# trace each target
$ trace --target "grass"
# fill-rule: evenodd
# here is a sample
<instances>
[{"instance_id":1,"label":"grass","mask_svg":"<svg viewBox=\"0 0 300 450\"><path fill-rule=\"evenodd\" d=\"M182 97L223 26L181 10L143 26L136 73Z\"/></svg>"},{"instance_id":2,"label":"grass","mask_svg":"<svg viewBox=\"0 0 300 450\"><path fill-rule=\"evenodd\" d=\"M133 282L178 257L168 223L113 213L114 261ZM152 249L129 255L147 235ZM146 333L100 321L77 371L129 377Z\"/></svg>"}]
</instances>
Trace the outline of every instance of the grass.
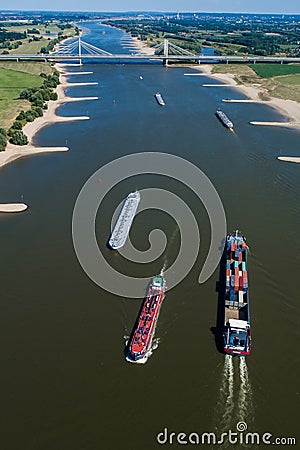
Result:
<instances>
[{"instance_id":1,"label":"grass","mask_svg":"<svg viewBox=\"0 0 300 450\"><path fill-rule=\"evenodd\" d=\"M21 110L28 110L31 106L29 102L18 98L21 91L27 88L33 88L41 86L43 81L39 75L42 72L49 74L53 73L53 69L50 63L36 62L26 62L4 61L0 63L0 127L8 129L11 125ZM23 44L18 48L11 51L10 53L21 54L33 54L39 52L42 47L47 45L51 37L37 41L33 41L29 43L27 39L22 40ZM55 25L51 25L46 28L42 25L32 26L31 24L27 24L19 27L8 26L4 28L8 30L20 31L21 32L30 28L38 28L43 34L47 29L51 33L56 33L61 30ZM75 35L75 28L64 30L64 34L70 36Z\"/></svg>"},{"instance_id":2,"label":"grass","mask_svg":"<svg viewBox=\"0 0 300 450\"><path fill-rule=\"evenodd\" d=\"M27 88L39 87L42 83L42 79L37 75L27 73L3 68L0 68L0 127L7 128L11 125L15 118L22 109L30 109L30 104L27 100L22 100L18 98L21 91Z\"/></svg>"},{"instance_id":3,"label":"grass","mask_svg":"<svg viewBox=\"0 0 300 450\"><path fill-rule=\"evenodd\" d=\"M25 25L19 25L21 26L12 25L4 26L4 28L8 30L6 31L21 32L19 33L27 32L27 30L36 29L40 31L40 34L46 34L46 30L52 34L56 33L57 34L62 30L56 26L58 25L53 24L49 25L46 28L45 25L37 25L27 24ZM32 35L30 34L30 36L34 36ZM40 35L35 35L38 36Z\"/></svg>"},{"instance_id":4,"label":"grass","mask_svg":"<svg viewBox=\"0 0 300 450\"><path fill-rule=\"evenodd\" d=\"M42 47L47 47L48 43L49 43L49 39L45 38L42 39L37 41L28 42L28 40L22 40L22 45L21 45L17 48L10 51L10 53L15 54L34 54L39 53Z\"/></svg>"},{"instance_id":5,"label":"grass","mask_svg":"<svg viewBox=\"0 0 300 450\"><path fill-rule=\"evenodd\" d=\"M49 63L28 61L22 61L18 62L14 61L1 61L0 64L0 68L9 69L15 71L22 72L35 75L39 75L43 72L47 74L51 74L53 73L53 69Z\"/></svg>"},{"instance_id":6,"label":"grass","mask_svg":"<svg viewBox=\"0 0 300 450\"><path fill-rule=\"evenodd\" d=\"M54 24L50 25L47 28L43 25L38 25L34 26L29 24L22 26L10 26L4 27L9 31L23 32L29 29L35 28L40 31L41 35L37 34L33 35L29 34L26 39L21 40L22 44L17 48L10 51L10 53L17 54L34 54L39 53L42 47L47 47L50 40L55 39L55 36L46 36L46 30L53 34L57 34L62 31ZM63 29L63 34L67 37L71 37L75 35L75 28L69 28L64 30ZM45 34L45 35L41 40L29 42L29 39L31 39L35 36L36 37L40 37Z\"/></svg>"},{"instance_id":7,"label":"grass","mask_svg":"<svg viewBox=\"0 0 300 450\"><path fill-rule=\"evenodd\" d=\"M283 99L294 100L300 103L300 66L292 66L274 65L272 72L278 74L278 67L290 67L290 70L297 70L298 74L284 76L262 77L257 74L253 69L254 66L258 66L258 64L253 65L235 64L220 64L213 66L212 73L231 73L235 75L235 79L238 84L242 84L250 86L254 84L258 85L261 91L260 96L263 100L267 100L271 97L279 98Z\"/></svg>"},{"instance_id":8,"label":"grass","mask_svg":"<svg viewBox=\"0 0 300 450\"><path fill-rule=\"evenodd\" d=\"M282 76L279 78L279 82L282 83L296 85L300 85L300 74L296 74L294 75Z\"/></svg>"},{"instance_id":9,"label":"grass","mask_svg":"<svg viewBox=\"0 0 300 450\"><path fill-rule=\"evenodd\" d=\"M265 63L259 64L255 63L257 64L253 64L249 65L256 73L258 75L261 77L266 78L271 78L277 76L290 75L300 73L300 65L282 64L269 64Z\"/></svg>"}]
</instances>

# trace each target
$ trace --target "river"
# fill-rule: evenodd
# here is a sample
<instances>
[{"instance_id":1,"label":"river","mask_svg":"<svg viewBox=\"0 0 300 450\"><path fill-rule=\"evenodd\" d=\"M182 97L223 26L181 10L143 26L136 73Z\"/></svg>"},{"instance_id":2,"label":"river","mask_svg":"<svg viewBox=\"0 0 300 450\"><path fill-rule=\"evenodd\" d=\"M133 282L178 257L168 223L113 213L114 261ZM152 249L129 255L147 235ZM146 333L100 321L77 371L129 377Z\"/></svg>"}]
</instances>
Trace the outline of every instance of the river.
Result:
<instances>
[{"instance_id":1,"label":"river","mask_svg":"<svg viewBox=\"0 0 300 450\"><path fill-rule=\"evenodd\" d=\"M69 152L22 158L0 169L0 202L19 201L23 195L29 211L16 215L0 215L1 254L0 375L2 389L1 400L1 448L8 450L151 450L162 446L157 443L156 436L165 429L176 433L236 431L237 422L244 421L252 432L271 433L274 437L297 437L299 417L299 289L296 281L300 272L300 247L298 234L300 227L300 186L299 165L281 162L275 157L295 153L299 145L299 131L281 128L250 126L249 121L283 120L279 113L267 106L245 103L221 104L222 97L245 98L231 88L203 88L200 84L211 81L207 77L183 76L192 69L169 67L146 62L137 64L85 64L82 69L73 67L68 70L93 71L91 75L70 77L71 82L98 81L98 85L68 88L67 96L99 96L99 101L68 103L61 106L58 113L65 116L89 115L90 121L54 124L43 129L35 136L35 143L41 146L69 145ZM106 248L111 217L116 207L131 190L155 187L171 191L183 199L193 212L201 231L201 247L196 263L183 281L165 294L156 334L160 344L145 365L128 364L124 358L124 346L140 308L141 300L109 293L92 282L82 269L74 251L71 232L73 208L82 186L95 171L115 159L140 152L160 152L182 157L201 169L209 178L220 195L226 213L228 230L239 228L246 234L250 248L249 267L253 352L246 360L231 359L217 351L213 330L216 325L218 297L216 286L219 276L218 268L204 284L197 283L209 247L211 232L207 212L195 193L178 181L158 174L137 175L119 182L106 196L97 213L96 233L100 248L110 265L130 276L150 277L175 261L181 240L175 221L163 212L151 209L137 216L131 232L132 241L141 251L147 249L149 232L155 228L163 229L169 241L163 256L148 264L127 263L118 253L112 253ZM83 39L108 51L131 51L121 48L123 32L91 22L86 24ZM220 105L236 125L232 134L219 123L214 114ZM167 106L160 107L153 96L158 91L163 94ZM175 443L164 446L170 448L182 447Z\"/></svg>"}]
</instances>

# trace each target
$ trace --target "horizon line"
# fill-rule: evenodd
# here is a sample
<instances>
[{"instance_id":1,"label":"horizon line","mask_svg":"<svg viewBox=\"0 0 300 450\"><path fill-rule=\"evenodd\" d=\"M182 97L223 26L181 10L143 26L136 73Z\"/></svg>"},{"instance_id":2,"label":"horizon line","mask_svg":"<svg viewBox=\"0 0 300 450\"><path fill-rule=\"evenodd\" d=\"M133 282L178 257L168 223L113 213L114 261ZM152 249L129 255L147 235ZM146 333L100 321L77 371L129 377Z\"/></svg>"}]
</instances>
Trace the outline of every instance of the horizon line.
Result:
<instances>
[{"instance_id":1,"label":"horizon line","mask_svg":"<svg viewBox=\"0 0 300 450\"><path fill-rule=\"evenodd\" d=\"M176 10L172 11L167 10L163 11L157 10L126 10L122 11L118 10L114 11L110 10L74 10L68 9L64 10L50 9L0 9L0 12L63 12L86 13L114 13L112 14L120 13L145 13L149 14L153 13L158 14L195 14L235 14L240 15L244 14L267 15L300 15L300 13L290 12L260 12L238 11L197 11L193 10L189 11L180 11Z\"/></svg>"}]
</instances>

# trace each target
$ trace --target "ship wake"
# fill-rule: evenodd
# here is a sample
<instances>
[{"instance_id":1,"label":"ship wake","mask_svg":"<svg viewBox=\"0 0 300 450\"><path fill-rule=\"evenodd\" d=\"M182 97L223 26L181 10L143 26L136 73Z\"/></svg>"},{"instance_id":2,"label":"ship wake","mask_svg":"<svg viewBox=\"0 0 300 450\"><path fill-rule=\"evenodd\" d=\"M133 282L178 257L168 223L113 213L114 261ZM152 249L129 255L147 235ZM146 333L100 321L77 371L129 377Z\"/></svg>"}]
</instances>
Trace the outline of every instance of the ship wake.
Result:
<instances>
[{"instance_id":1,"label":"ship wake","mask_svg":"<svg viewBox=\"0 0 300 450\"><path fill-rule=\"evenodd\" d=\"M224 363L222 372L218 399L215 410L216 428L218 433L226 433L230 429L235 431L237 423L242 421L247 423L247 425L251 424L254 419L254 409L252 389L245 357L234 358L230 355L225 355Z\"/></svg>"}]
</instances>

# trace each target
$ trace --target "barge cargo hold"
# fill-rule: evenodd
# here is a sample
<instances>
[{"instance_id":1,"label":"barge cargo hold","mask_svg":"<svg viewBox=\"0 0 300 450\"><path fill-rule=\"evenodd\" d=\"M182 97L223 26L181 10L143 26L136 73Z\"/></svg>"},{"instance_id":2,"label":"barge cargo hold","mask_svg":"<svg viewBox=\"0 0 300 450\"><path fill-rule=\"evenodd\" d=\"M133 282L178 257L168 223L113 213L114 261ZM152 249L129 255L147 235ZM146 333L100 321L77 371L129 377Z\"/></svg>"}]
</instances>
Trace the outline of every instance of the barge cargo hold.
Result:
<instances>
[{"instance_id":1,"label":"barge cargo hold","mask_svg":"<svg viewBox=\"0 0 300 450\"><path fill-rule=\"evenodd\" d=\"M152 278L149 284L146 295L130 339L127 345L126 352L126 360L130 362L144 364L148 359L152 352L152 348L151 347L160 310L165 294L166 286L166 282L163 275L159 275Z\"/></svg>"},{"instance_id":2,"label":"barge cargo hold","mask_svg":"<svg viewBox=\"0 0 300 450\"><path fill-rule=\"evenodd\" d=\"M140 196L139 192L133 192L128 195L125 201L116 223L113 230L108 243L111 249L115 250L119 249L124 246L125 242L127 238L133 221L135 216L138 205L140 201Z\"/></svg>"},{"instance_id":3,"label":"barge cargo hold","mask_svg":"<svg viewBox=\"0 0 300 450\"><path fill-rule=\"evenodd\" d=\"M225 251L226 265L226 274L224 302L225 313L223 335L224 352L233 355L245 356L250 354L251 350L250 317L248 281L248 248L246 242L246 238L238 230L227 236Z\"/></svg>"}]
</instances>

